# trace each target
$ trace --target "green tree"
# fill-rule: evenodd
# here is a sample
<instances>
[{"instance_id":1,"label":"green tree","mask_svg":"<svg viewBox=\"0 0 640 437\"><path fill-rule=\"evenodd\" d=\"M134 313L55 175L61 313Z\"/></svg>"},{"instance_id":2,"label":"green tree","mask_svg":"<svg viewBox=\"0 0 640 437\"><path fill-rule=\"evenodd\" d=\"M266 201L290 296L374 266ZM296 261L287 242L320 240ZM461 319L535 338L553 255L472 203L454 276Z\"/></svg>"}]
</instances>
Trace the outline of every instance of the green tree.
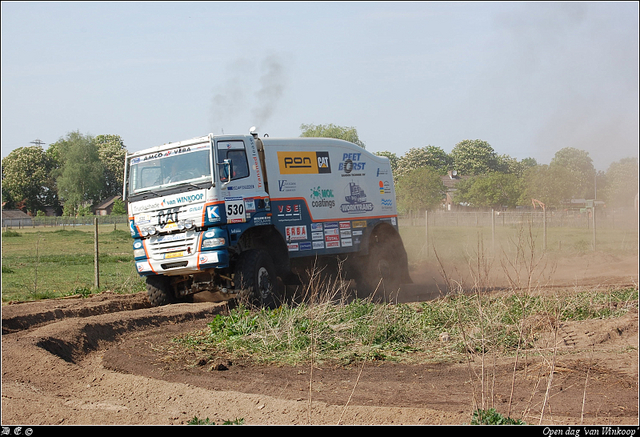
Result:
<instances>
[{"instance_id":1,"label":"green tree","mask_svg":"<svg viewBox=\"0 0 640 437\"><path fill-rule=\"evenodd\" d=\"M599 186L597 197L605 200L607 206L614 207L618 207L633 206L636 197L638 193L638 159L629 157L613 163L608 168L605 175L606 179L606 186L600 188L600 178L598 181Z\"/></svg>"},{"instance_id":2,"label":"green tree","mask_svg":"<svg viewBox=\"0 0 640 437\"><path fill-rule=\"evenodd\" d=\"M520 200L520 204L525 205L531 205L532 199L536 199L542 202L547 206L561 206L562 199L564 201L563 173L563 169L557 166L552 166L544 164L531 167L524 171L523 178L523 192Z\"/></svg>"},{"instance_id":3,"label":"green tree","mask_svg":"<svg viewBox=\"0 0 640 437\"><path fill-rule=\"evenodd\" d=\"M322 125L306 124L301 124L300 129L302 130L301 137L320 137L340 139L351 142L365 149L365 144L359 139L357 131L355 127L349 127L337 126L333 124Z\"/></svg>"},{"instance_id":4,"label":"green tree","mask_svg":"<svg viewBox=\"0 0 640 437\"><path fill-rule=\"evenodd\" d=\"M595 195L595 183L596 171L588 152L570 147L566 147L557 151L548 167L550 167L557 171L553 173L554 177L561 179L556 184L560 192L561 200L580 199L593 199Z\"/></svg>"},{"instance_id":5,"label":"green tree","mask_svg":"<svg viewBox=\"0 0 640 437\"><path fill-rule=\"evenodd\" d=\"M411 170L399 177L396 186L396 196L399 209L401 213L418 213L427 210L432 210L440 205L446 193L446 188L443 183L440 174L434 169L430 167L424 167Z\"/></svg>"},{"instance_id":6,"label":"green tree","mask_svg":"<svg viewBox=\"0 0 640 437\"><path fill-rule=\"evenodd\" d=\"M456 187L456 191L454 195L454 200L459 203L467 203L476 207L489 207L493 208L508 207L512 208L518 205L522 194L522 184L520 179L515 174L494 172L483 175L478 175L460 182Z\"/></svg>"},{"instance_id":7,"label":"green tree","mask_svg":"<svg viewBox=\"0 0 640 437\"><path fill-rule=\"evenodd\" d=\"M126 205L123 200L117 198L114 202L113 207L111 213L113 215L123 215L127 214L127 210Z\"/></svg>"},{"instance_id":8,"label":"green tree","mask_svg":"<svg viewBox=\"0 0 640 437\"><path fill-rule=\"evenodd\" d=\"M34 215L51 201L52 192L49 177L50 162L41 146L18 147L2 160L2 180L3 202L6 194L9 201L18 202L23 202L29 212Z\"/></svg>"},{"instance_id":9,"label":"green tree","mask_svg":"<svg viewBox=\"0 0 640 437\"><path fill-rule=\"evenodd\" d=\"M414 169L425 167L430 167L442 174L446 174L452 163L452 159L442 148L435 146L428 145L420 148L411 148L401 157L398 163L398 177Z\"/></svg>"},{"instance_id":10,"label":"green tree","mask_svg":"<svg viewBox=\"0 0 640 437\"><path fill-rule=\"evenodd\" d=\"M456 144L452 150L450 155L453 162L453 169L462 175L477 175L500 170L498 157L490 144L477 138L476 140L464 140Z\"/></svg>"},{"instance_id":11,"label":"green tree","mask_svg":"<svg viewBox=\"0 0 640 437\"><path fill-rule=\"evenodd\" d=\"M124 163L127 152L125 145L119 135L98 135L95 138L99 159L104 169L103 187L101 193L101 198L105 199L122 193L124 172Z\"/></svg>"},{"instance_id":12,"label":"green tree","mask_svg":"<svg viewBox=\"0 0 640 437\"><path fill-rule=\"evenodd\" d=\"M529 168L533 167L539 164L537 162L535 159L536 158L529 157L527 158L525 158L520 161L521 165L523 168L523 172Z\"/></svg>"},{"instance_id":13,"label":"green tree","mask_svg":"<svg viewBox=\"0 0 640 437\"><path fill-rule=\"evenodd\" d=\"M58 193L65 203L65 214L71 215L79 213L79 207L84 207L99 200L103 186L104 169L99 157L98 150L94 138L89 135L83 135L76 131L69 133L65 139L60 141L60 155L62 159L62 163L57 180Z\"/></svg>"}]
</instances>

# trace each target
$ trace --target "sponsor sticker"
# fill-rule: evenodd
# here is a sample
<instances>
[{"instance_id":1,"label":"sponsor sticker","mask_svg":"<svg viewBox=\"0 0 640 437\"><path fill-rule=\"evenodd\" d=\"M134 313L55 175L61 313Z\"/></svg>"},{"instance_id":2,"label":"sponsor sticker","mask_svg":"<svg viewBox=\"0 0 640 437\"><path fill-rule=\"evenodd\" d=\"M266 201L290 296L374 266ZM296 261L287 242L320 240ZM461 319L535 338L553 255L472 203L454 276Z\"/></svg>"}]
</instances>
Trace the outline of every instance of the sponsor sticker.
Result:
<instances>
[{"instance_id":1,"label":"sponsor sticker","mask_svg":"<svg viewBox=\"0 0 640 437\"><path fill-rule=\"evenodd\" d=\"M301 151L297 152L280 151L277 152L280 174L316 174L331 173L330 161L328 152L306 152Z\"/></svg>"},{"instance_id":2,"label":"sponsor sticker","mask_svg":"<svg viewBox=\"0 0 640 437\"><path fill-rule=\"evenodd\" d=\"M312 244L310 241L306 241L304 242L300 242L299 245L299 250L302 251L311 250L312 248Z\"/></svg>"},{"instance_id":3,"label":"sponsor sticker","mask_svg":"<svg viewBox=\"0 0 640 437\"><path fill-rule=\"evenodd\" d=\"M381 206L382 210L393 210L393 200L389 199L384 199L384 197L381 201Z\"/></svg>"},{"instance_id":4,"label":"sponsor sticker","mask_svg":"<svg viewBox=\"0 0 640 437\"><path fill-rule=\"evenodd\" d=\"M201 254L199 257L199 262L200 264L211 263L215 263L219 262L218 256L218 252L211 252L207 254Z\"/></svg>"},{"instance_id":5,"label":"sponsor sticker","mask_svg":"<svg viewBox=\"0 0 640 437\"><path fill-rule=\"evenodd\" d=\"M271 223L271 217L269 216L254 216L253 221L254 221L254 225L260 226L261 225L270 225Z\"/></svg>"},{"instance_id":6,"label":"sponsor sticker","mask_svg":"<svg viewBox=\"0 0 640 437\"><path fill-rule=\"evenodd\" d=\"M227 219L227 223L242 223L246 221L245 210L245 206L244 201L242 197L230 197L225 199L225 208Z\"/></svg>"},{"instance_id":7,"label":"sponsor sticker","mask_svg":"<svg viewBox=\"0 0 640 437\"><path fill-rule=\"evenodd\" d=\"M151 270L150 264L147 262L139 262L135 264L138 271L139 272L141 272Z\"/></svg>"},{"instance_id":8,"label":"sponsor sticker","mask_svg":"<svg viewBox=\"0 0 640 437\"><path fill-rule=\"evenodd\" d=\"M338 170L343 172L341 176L345 177L364 176L365 174L365 170L366 162L361 161L362 153L343 153L342 160L339 164Z\"/></svg>"},{"instance_id":9,"label":"sponsor sticker","mask_svg":"<svg viewBox=\"0 0 640 437\"><path fill-rule=\"evenodd\" d=\"M323 230L323 226L322 223L312 223L311 226L311 230L312 232L321 231Z\"/></svg>"},{"instance_id":10,"label":"sponsor sticker","mask_svg":"<svg viewBox=\"0 0 640 437\"><path fill-rule=\"evenodd\" d=\"M374 207L372 203L367 201L366 193L364 191L359 185L351 181L346 191L350 193L345 196L346 203L341 204L340 209L342 213L349 214L358 214L373 211Z\"/></svg>"},{"instance_id":11,"label":"sponsor sticker","mask_svg":"<svg viewBox=\"0 0 640 437\"><path fill-rule=\"evenodd\" d=\"M294 181L282 180L278 180L278 188L280 192L292 192L296 191L296 182Z\"/></svg>"},{"instance_id":12,"label":"sponsor sticker","mask_svg":"<svg viewBox=\"0 0 640 437\"><path fill-rule=\"evenodd\" d=\"M206 212L207 220L210 222L218 222L221 220L219 212L219 208L216 204L216 206L207 206L206 208Z\"/></svg>"},{"instance_id":13,"label":"sponsor sticker","mask_svg":"<svg viewBox=\"0 0 640 437\"><path fill-rule=\"evenodd\" d=\"M307 240L307 229L306 225L302 225L298 226L289 226L285 227L285 233L287 241Z\"/></svg>"},{"instance_id":14,"label":"sponsor sticker","mask_svg":"<svg viewBox=\"0 0 640 437\"><path fill-rule=\"evenodd\" d=\"M382 175L387 175L389 174L389 170L385 168L377 168L377 170L376 177L380 177Z\"/></svg>"},{"instance_id":15,"label":"sponsor sticker","mask_svg":"<svg viewBox=\"0 0 640 437\"><path fill-rule=\"evenodd\" d=\"M184 233L180 233L178 234L174 234L164 235L158 236L155 242L159 243L163 243L177 241L186 239L186 234Z\"/></svg>"},{"instance_id":16,"label":"sponsor sticker","mask_svg":"<svg viewBox=\"0 0 640 437\"><path fill-rule=\"evenodd\" d=\"M315 208L333 208L335 205L335 201L333 191L332 189L327 189L319 186L317 187L311 188L310 201L311 199L311 206Z\"/></svg>"},{"instance_id":17,"label":"sponsor sticker","mask_svg":"<svg viewBox=\"0 0 640 437\"><path fill-rule=\"evenodd\" d=\"M301 209L300 204L286 204L282 205L277 205L277 215L279 221L296 221L301 220Z\"/></svg>"}]
</instances>

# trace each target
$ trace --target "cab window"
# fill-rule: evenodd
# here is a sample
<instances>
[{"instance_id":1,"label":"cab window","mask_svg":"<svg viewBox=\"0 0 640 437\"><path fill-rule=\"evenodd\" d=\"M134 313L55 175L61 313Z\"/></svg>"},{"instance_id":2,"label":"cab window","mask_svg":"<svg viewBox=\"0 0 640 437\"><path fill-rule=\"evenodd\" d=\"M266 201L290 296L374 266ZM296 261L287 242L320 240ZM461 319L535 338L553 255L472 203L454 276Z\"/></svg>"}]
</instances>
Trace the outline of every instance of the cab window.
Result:
<instances>
[{"instance_id":1,"label":"cab window","mask_svg":"<svg viewBox=\"0 0 640 437\"><path fill-rule=\"evenodd\" d=\"M218 143L218 164L223 164L225 159L227 159L231 161L230 169L232 174L231 180L241 179L249 176L249 167L243 141L222 141ZM219 165L220 171L220 180L224 182L228 180L226 166Z\"/></svg>"}]
</instances>

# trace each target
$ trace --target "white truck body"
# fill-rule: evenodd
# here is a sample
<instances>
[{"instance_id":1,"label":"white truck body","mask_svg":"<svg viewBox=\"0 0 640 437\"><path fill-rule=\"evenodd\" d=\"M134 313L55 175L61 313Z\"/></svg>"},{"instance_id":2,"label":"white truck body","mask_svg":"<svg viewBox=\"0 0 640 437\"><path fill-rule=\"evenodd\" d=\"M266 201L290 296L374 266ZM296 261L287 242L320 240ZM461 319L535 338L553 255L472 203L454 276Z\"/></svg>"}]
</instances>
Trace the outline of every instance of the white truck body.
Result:
<instances>
[{"instance_id":1,"label":"white truck body","mask_svg":"<svg viewBox=\"0 0 640 437\"><path fill-rule=\"evenodd\" d=\"M322 138L261 139L254 135L215 135L206 136L136 152L126 157L124 197L127 201L136 268L139 274L147 277L150 300L157 305L204 290L237 293L253 284L240 286L237 277L242 272L247 276L254 275L249 264L271 257L271 274L289 284L295 275L291 269L296 262L321 257L349 259L354 279L372 273L362 268L359 277L356 271L359 264L367 264L373 242L393 240L393 257L401 259L394 269L402 271L396 282L410 282L404 249L397 231L397 214L392 173L388 159L374 155L354 144L341 140ZM255 275L263 271L257 268Z\"/></svg>"},{"instance_id":2,"label":"white truck body","mask_svg":"<svg viewBox=\"0 0 640 437\"><path fill-rule=\"evenodd\" d=\"M263 139L274 221L289 243L290 257L305 256L307 251L320 254L328 254L338 250L345 253L358 251L362 242L363 229L383 220L397 227L397 216L392 175L388 159L374 155L354 144L339 140L319 138L309 139L296 138L292 139Z\"/></svg>"}]
</instances>

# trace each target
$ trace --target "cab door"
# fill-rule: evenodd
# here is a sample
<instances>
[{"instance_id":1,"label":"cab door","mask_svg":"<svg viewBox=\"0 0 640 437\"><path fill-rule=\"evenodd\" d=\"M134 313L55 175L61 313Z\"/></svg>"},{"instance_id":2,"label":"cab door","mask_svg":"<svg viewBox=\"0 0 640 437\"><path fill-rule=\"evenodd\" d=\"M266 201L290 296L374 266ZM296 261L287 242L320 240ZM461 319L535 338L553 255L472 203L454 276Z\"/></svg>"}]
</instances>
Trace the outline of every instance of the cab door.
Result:
<instances>
[{"instance_id":1,"label":"cab door","mask_svg":"<svg viewBox=\"0 0 640 437\"><path fill-rule=\"evenodd\" d=\"M221 190L221 194L224 201L224 213L227 224L250 224L255 225L270 224L270 210L269 199L265 189L262 172L259 163L256 145L253 137L223 137L215 140L217 173ZM242 228L236 228L241 232Z\"/></svg>"}]
</instances>

